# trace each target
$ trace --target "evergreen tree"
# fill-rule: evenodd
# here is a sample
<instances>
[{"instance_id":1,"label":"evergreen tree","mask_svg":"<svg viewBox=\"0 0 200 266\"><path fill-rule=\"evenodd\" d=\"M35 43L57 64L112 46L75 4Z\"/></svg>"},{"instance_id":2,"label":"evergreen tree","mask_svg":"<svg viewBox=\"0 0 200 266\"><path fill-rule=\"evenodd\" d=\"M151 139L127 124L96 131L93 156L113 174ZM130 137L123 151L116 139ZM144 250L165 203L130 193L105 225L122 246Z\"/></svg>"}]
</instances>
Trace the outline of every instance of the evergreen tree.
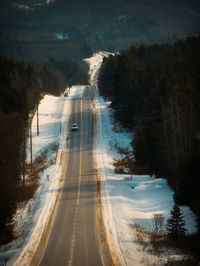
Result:
<instances>
[{"instance_id":1,"label":"evergreen tree","mask_svg":"<svg viewBox=\"0 0 200 266\"><path fill-rule=\"evenodd\" d=\"M181 211L177 204L174 204L173 209L171 211L171 217L167 220L166 227L167 232L170 238L174 239L178 237L180 235L184 235L186 231L185 226L185 224L182 212Z\"/></svg>"}]
</instances>

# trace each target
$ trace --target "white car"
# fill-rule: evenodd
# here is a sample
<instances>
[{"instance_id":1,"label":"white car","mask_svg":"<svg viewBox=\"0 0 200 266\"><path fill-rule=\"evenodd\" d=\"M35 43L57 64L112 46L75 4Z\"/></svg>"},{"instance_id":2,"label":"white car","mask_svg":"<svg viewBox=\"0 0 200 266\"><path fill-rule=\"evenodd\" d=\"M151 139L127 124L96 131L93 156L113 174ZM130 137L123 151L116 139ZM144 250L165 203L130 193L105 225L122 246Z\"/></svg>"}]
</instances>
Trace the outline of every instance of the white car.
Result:
<instances>
[{"instance_id":1,"label":"white car","mask_svg":"<svg viewBox=\"0 0 200 266\"><path fill-rule=\"evenodd\" d=\"M78 131L78 125L74 123L73 125L72 123L71 130L72 131Z\"/></svg>"}]
</instances>

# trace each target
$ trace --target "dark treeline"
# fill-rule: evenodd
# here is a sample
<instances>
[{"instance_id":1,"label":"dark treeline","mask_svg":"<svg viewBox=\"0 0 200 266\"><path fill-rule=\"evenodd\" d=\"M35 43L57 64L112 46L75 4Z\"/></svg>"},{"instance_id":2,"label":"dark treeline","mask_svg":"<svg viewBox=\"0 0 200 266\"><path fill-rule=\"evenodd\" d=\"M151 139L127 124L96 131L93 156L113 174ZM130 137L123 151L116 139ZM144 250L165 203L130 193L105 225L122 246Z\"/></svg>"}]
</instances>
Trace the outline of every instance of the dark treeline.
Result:
<instances>
[{"instance_id":1,"label":"dark treeline","mask_svg":"<svg viewBox=\"0 0 200 266\"><path fill-rule=\"evenodd\" d=\"M103 0L99 1L95 0L78 0L70 1L62 0L50 1L50 4L44 4L48 1L24 0L1 0L0 5L0 49L2 54L16 59L41 62L47 61L50 57L54 57L60 60L64 59L81 62L83 58L89 57L92 53L98 50L117 51L128 48L131 42L136 45L158 43L171 43L180 38L185 38L185 36L200 35L200 22L199 18L200 6L199 1L195 0L160 0ZM63 39L59 38L57 34L63 35Z\"/></svg>"},{"instance_id":2,"label":"dark treeline","mask_svg":"<svg viewBox=\"0 0 200 266\"><path fill-rule=\"evenodd\" d=\"M87 72L88 70L88 66L80 66L78 63L72 62L65 60L56 60L52 57L48 62L44 64L46 67L52 70L54 74L57 78L59 93L60 89L62 91L64 87L69 86L69 87L75 84L87 84L88 82L88 76Z\"/></svg>"},{"instance_id":3,"label":"dark treeline","mask_svg":"<svg viewBox=\"0 0 200 266\"><path fill-rule=\"evenodd\" d=\"M128 51L123 51L120 55L112 56L105 60L99 76L99 88L102 95L111 101L111 106L114 110L114 116L116 121L129 130L135 132L135 136L132 142L133 151L137 164L142 165L146 172L167 178L169 184L175 192L175 200L181 204L189 204L198 217L198 222L200 219L200 118L200 38L193 37L183 41L178 41L173 45L163 45L141 46L137 49L134 45Z\"/></svg>"},{"instance_id":4,"label":"dark treeline","mask_svg":"<svg viewBox=\"0 0 200 266\"><path fill-rule=\"evenodd\" d=\"M45 93L49 93L55 95L59 95L66 86L70 86L77 83L82 84L87 83L87 74L83 72L77 64L63 61L59 62L52 59L51 61L43 65L26 64L23 62L17 62L2 56L0 56L0 123L1 127L0 134L0 245L8 241L12 238L12 225L11 227L12 216L15 211L16 205L18 201L20 190L18 189L21 185L20 175L22 172L22 157L24 128L26 128L28 123L29 114L34 112L37 105Z\"/></svg>"}]
</instances>

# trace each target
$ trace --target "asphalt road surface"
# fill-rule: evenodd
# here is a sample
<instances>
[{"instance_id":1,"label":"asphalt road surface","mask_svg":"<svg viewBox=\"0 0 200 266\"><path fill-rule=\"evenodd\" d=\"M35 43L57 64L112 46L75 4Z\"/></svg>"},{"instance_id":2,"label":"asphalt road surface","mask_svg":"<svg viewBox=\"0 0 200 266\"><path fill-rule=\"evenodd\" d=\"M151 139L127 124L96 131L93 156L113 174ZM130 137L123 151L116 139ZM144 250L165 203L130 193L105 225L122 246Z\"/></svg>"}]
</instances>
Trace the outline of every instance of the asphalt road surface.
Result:
<instances>
[{"instance_id":1,"label":"asphalt road surface","mask_svg":"<svg viewBox=\"0 0 200 266\"><path fill-rule=\"evenodd\" d=\"M69 124L77 123L79 127L79 131L70 132L68 147L68 155L65 176L64 185L59 194L51 230L45 250L40 262L40 266L73 266L94 266L103 265L98 239L98 236L96 222L96 186L93 162L92 120L91 99L93 92L91 88L86 88L83 97L79 98L72 98L72 112Z\"/></svg>"}]
</instances>

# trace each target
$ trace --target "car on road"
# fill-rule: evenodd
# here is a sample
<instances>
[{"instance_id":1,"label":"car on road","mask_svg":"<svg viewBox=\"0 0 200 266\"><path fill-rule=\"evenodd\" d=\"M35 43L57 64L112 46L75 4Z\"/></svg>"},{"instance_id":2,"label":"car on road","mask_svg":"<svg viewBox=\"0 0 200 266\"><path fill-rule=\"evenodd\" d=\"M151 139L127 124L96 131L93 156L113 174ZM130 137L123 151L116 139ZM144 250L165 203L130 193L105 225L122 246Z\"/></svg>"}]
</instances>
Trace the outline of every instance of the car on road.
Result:
<instances>
[{"instance_id":1,"label":"car on road","mask_svg":"<svg viewBox=\"0 0 200 266\"><path fill-rule=\"evenodd\" d=\"M73 125L72 123L71 130L72 131L78 131L78 125L74 123Z\"/></svg>"}]
</instances>

